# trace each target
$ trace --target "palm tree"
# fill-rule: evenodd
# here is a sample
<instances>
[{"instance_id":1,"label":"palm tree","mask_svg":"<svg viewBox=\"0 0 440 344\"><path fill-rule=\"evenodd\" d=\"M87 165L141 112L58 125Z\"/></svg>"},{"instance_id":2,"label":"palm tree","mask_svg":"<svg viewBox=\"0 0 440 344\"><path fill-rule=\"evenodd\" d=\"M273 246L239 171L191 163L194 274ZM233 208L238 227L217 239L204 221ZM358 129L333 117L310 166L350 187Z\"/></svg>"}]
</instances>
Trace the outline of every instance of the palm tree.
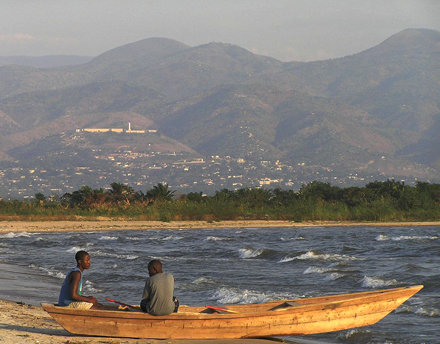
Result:
<instances>
[{"instance_id":1,"label":"palm tree","mask_svg":"<svg viewBox=\"0 0 440 344\"><path fill-rule=\"evenodd\" d=\"M80 207L84 207L85 205L85 199L91 194L93 190L89 187L87 186L83 186L78 190L71 193L66 193L62 196L61 200L61 204L65 206L67 206L73 208L77 206Z\"/></svg>"},{"instance_id":2,"label":"palm tree","mask_svg":"<svg viewBox=\"0 0 440 344\"><path fill-rule=\"evenodd\" d=\"M109 196L109 193L106 193L104 189L100 188L101 189L96 189L92 190L92 192L85 197L84 198L85 202L89 205L100 205L104 204Z\"/></svg>"},{"instance_id":3,"label":"palm tree","mask_svg":"<svg viewBox=\"0 0 440 344\"><path fill-rule=\"evenodd\" d=\"M117 183L115 182L111 184L112 189L110 191L110 197L113 201L117 203L120 202L124 202L128 204L135 199L136 195L136 194L133 188L122 183Z\"/></svg>"},{"instance_id":4,"label":"palm tree","mask_svg":"<svg viewBox=\"0 0 440 344\"><path fill-rule=\"evenodd\" d=\"M152 200L153 201L171 201L173 198L175 191L173 191L169 190L168 184L165 184L159 183L151 189L146 193L146 197Z\"/></svg>"}]
</instances>

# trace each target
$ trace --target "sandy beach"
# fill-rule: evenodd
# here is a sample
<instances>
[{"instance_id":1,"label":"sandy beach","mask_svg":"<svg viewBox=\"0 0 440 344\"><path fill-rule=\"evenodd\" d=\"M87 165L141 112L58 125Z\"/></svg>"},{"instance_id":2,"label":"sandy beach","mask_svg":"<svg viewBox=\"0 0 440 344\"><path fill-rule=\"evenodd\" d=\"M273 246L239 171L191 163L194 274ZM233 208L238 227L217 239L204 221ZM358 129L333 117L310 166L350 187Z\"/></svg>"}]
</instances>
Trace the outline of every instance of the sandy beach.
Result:
<instances>
[{"instance_id":1,"label":"sandy beach","mask_svg":"<svg viewBox=\"0 0 440 344\"><path fill-rule=\"evenodd\" d=\"M170 229L213 228L255 228L262 227L266 228L271 227L304 227L327 226L429 226L439 226L440 222L358 222L303 222L281 221L250 220L234 221L209 222L203 221L174 221L170 222L150 221L130 221L103 219L96 220L54 221L0 221L0 233L17 232L48 232L91 231L127 230Z\"/></svg>"}]
</instances>

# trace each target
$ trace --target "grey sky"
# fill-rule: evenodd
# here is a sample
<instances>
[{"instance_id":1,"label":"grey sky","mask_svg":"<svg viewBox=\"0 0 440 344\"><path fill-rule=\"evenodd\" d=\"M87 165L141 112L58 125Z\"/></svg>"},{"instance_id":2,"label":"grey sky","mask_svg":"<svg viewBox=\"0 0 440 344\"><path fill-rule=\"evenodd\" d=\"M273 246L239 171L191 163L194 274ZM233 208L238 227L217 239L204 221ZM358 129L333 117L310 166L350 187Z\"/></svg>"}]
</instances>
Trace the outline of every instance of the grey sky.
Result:
<instances>
[{"instance_id":1,"label":"grey sky","mask_svg":"<svg viewBox=\"0 0 440 344\"><path fill-rule=\"evenodd\" d=\"M408 28L428 28L440 31L440 0L435 0L0 0L0 56L25 55L35 56L48 55L80 55L95 56L116 47L150 37L162 37L171 38L192 46L213 42L233 43L256 53L274 57L283 61L306 61L344 56L359 52L378 44L393 34Z\"/></svg>"}]
</instances>

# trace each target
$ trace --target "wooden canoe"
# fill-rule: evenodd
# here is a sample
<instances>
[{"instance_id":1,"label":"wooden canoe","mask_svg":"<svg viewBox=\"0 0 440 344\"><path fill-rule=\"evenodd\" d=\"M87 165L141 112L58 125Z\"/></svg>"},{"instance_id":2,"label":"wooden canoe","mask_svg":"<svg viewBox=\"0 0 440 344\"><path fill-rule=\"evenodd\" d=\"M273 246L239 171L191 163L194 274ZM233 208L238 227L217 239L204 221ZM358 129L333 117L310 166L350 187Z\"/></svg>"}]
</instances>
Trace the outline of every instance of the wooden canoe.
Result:
<instances>
[{"instance_id":1,"label":"wooden canoe","mask_svg":"<svg viewBox=\"0 0 440 344\"><path fill-rule=\"evenodd\" d=\"M274 336L291 336L313 334L336 331L375 324L424 287L419 285L415 286L374 291L290 300L272 301L264 304L230 305L222 307L235 312L220 312L204 307L195 307L181 306L179 312L164 316L153 316L134 310L79 310L42 303L42 307L66 330L74 334L113 337L162 339L213 339L252 338Z\"/></svg>"}]
</instances>

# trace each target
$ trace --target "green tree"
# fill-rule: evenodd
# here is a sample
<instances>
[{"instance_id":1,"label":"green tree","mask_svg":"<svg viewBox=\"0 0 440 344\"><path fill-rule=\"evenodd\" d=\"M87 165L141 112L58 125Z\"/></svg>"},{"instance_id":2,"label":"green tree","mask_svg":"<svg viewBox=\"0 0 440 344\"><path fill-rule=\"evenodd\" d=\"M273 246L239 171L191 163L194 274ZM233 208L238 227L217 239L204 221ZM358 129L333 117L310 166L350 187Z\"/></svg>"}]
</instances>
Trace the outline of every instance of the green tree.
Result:
<instances>
[{"instance_id":1,"label":"green tree","mask_svg":"<svg viewBox=\"0 0 440 344\"><path fill-rule=\"evenodd\" d=\"M77 207L82 207L80 208L87 207L87 205L86 200L93 191L90 187L86 186L82 186L80 190L75 191L71 193L65 193L61 198L61 204L72 208Z\"/></svg>"},{"instance_id":2,"label":"green tree","mask_svg":"<svg viewBox=\"0 0 440 344\"><path fill-rule=\"evenodd\" d=\"M173 191L169 190L169 188L168 184L165 184L159 183L151 189L146 193L146 197L152 201L171 201L173 198L175 191Z\"/></svg>"},{"instance_id":3,"label":"green tree","mask_svg":"<svg viewBox=\"0 0 440 344\"><path fill-rule=\"evenodd\" d=\"M292 190L282 190L282 189L278 187L273 190L273 196L271 200L273 204L275 204L285 206L292 205L299 197L299 195Z\"/></svg>"},{"instance_id":4,"label":"green tree","mask_svg":"<svg viewBox=\"0 0 440 344\"><path fill-rule=\"evenodd\" d=\"M136 199L136 194L133 188L122 183L118 183L114 182L115 183L111 183L110 198L111 201L115 203L124 203L129 204Z\"/></svg>"},{"instance_id":5,"label":"green tree","mask_svg":"<svg viewBox=\"0 0 440 344\"><path fill-rule=\"evenodd\" d=\"M251 208L260 208L269 203L269 202L272 197L272 191L266 189L258 188L243 188L236 191L236 198L241 204Z\"/></svg>"},{"instance_id":6,"label":"green tree","mask_svg":"<svg viewBox=\"0 0 440 344\"><path fill-rule=\"evenodd\" d=\"M108 192L107 192L102 188L98 189L95 189L91 191L91 192L84 196L84 201L89 205L100 205L105 204L110 195Z\"/></svg>"},{"instance_id":7,"label":"green tree","mask_svg":"<svg viewBox=\"0 0 440 344\"><path fill-rule=\"evenodd\" d=\"M340 188L336 186L331 186L331 184L327 182L314 181L302 187L299 191L299 195L301 199L306 200L318 201L319 200L325 201L338 200L340 196Z\"/></svg>"},{"instance_id":8,"label":"green tree","mask_svg":"<svg viewBox=\"0 0 440 344\"><path fill-rule=\"evenodd\" d=\"M203 202L206 198L207 197L204 197L202 192L191 192L183 196L180 198L191 202L199 203Z\"/></svg>"},{"instance_id":9,"label":"green tree","mask_svg":"<svg viewBox=\"0 0 440 344\"><path fill-rule=\"evenodd\" d=\"M35 194L35 199L41 203L44 203L46 201L46 197L40 192Z\"/></svg>"},{"instance_id":10,"label":"green tree","mask_svg":"<svg viewBox=\"0 0 440 344\"><path fill-rule=\"evenodd\" d=\"M212 197L215 199L221 201L231 200L235 198L235 196L234 191L229 190L225 188L218 191L216 191L214 196Z\"/></svg>"}]
</instances>

